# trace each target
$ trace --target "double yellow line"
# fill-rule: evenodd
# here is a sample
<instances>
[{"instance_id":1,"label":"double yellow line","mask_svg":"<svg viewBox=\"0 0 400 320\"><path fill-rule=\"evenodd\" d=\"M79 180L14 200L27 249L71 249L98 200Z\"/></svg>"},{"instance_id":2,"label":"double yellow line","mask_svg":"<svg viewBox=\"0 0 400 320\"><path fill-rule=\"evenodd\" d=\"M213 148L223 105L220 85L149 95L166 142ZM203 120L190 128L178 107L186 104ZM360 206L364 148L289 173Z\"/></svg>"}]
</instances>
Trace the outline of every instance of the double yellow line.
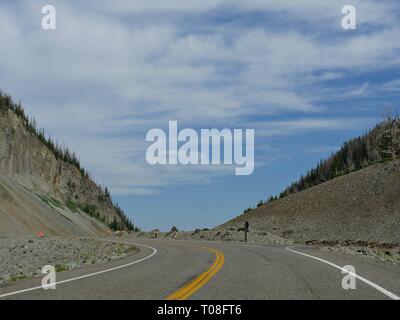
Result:
<instances>
[{"instance_id":1,"label":"double yellow line","mask_svg":"<svg viewBox=\"0 0 400 320\"><path fill-rule=\"evenodd\" d=\"M208 282L211 278L217 274L217 273L222 267L224 263L224 256L222 252L216 249L207 247L200 247L212 252L215 254L215 260L211 267L207 270L175 292L169 295L165 300L183 300L187 299L197 291Z\"/></svg>"}]
</instances>

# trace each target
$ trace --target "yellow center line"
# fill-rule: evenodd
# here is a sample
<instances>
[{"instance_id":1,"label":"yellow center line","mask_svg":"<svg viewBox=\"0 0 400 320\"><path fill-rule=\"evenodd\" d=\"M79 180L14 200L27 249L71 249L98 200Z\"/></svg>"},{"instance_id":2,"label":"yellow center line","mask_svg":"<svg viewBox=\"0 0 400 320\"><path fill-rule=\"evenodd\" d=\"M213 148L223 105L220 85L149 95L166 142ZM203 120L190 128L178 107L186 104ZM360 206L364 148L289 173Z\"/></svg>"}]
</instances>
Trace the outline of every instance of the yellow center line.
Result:
<instances>
[{"instance_id":1,"label":"yellow center line","mask_svg":"<svg viewBox=\"0 0 400 320\"><path fill-rule=\"evenodd\" d=\"M216 249L207 247L200 247L214 253L216 258L214 262L210 268L188 283L184 285L184 286L168 296L165 300L183 300L187 299L197 291L216 275L217 273L222 267L224 263L224 256L222 252Z\"/></svg>"}]
</instances>

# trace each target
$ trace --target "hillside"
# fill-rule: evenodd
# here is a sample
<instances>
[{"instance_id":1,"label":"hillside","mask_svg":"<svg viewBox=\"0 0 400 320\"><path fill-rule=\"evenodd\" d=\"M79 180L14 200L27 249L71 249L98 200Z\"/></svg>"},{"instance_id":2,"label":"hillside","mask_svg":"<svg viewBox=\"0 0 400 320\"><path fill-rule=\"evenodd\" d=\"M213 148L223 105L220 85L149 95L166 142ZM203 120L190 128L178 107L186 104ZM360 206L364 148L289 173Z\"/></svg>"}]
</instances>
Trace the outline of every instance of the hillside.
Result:
<instances>
[{"instance_id":1,"label":"hillside","mask_svg":"<svg viewBox=\"0 0 400 320\"><path fill-rule=\"evenodd\" d=\"M400 117L388 116L386 120L380 123L363 135L345 142L340 149L325 160L321 160L316 166L280 193L279 197L270 197L267 203L294 193L299 192L313 186L317 185L335 178L380 162L394 160L400 158Z\"/></svg>"},{"instance_id":2,"label":"hillside","mask_svg":"<svg viewBox=\"0 0 400 320\"><path fill-rule=\"evenodd\" d=\"M361 170L347 174L297 193L288 195L284 198L262 205L218 227L223 229L236 228L242 228L245 221L249 221L251 230L268 232L301 242L316 240L339 241L351 241L360 240L370 242L400 243L400 161L396 160L370 166Z\"/></svg>"},{"instance_id":3,"label":"hillside","mask_svg":"<svg viewBox=\"0 0 400 320\"><path fill-rule=\"evenodd\" d=\"M264 203L260 202L257 208L248 209L241 215L218 227L218 229L235 229L242 228L245 221L249 221L251 230L270 233L300 242L313 241L355 241L400 243L400 136L400 122L398 118L391 118L380 124L363 136L346 142L340 150L290 186L277 197L272 197Z\"/></svg>"},{"instance_id":4,"label":"hillside","mask_svg":"<svg viewBox=\"0 0 400 320\"><path fill-rule=\"evenodd\" d=\"M75 155L66 148L61 148L49 138L45 138L43 130L36 129L35 121L27 118L20 104L14 103L10 97L0 93L0 236L17 236L35 233L42 231L54 235L83 235L104 234L109 228L125 230L134 228L132 223L126 216L120 207L113 202L107 189L97 185L80 165Z\"/></svg>"}]
</instances>

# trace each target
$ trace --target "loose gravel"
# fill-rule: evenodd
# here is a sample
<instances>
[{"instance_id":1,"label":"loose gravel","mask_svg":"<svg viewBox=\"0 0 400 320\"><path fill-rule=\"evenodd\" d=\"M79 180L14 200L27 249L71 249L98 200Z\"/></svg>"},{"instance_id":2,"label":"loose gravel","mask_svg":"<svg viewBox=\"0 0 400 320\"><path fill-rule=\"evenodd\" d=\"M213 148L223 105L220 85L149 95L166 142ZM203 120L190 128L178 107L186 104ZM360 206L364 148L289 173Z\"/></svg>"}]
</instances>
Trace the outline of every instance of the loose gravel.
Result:
<instances>
[{"instance_id":1,"label":"loose gravel","mask_svg":"<svg viewBox=\"0 0 400 320\"><path fill-rule=\"evenodd\" d=\"M118 243L102 241L93 239L77 238L63 238L55 237L49 238L27 237L21 238L0 238L0 287L23 279L39 276L43 276L41 272L43 266L48 265L54 266L57 272L60 272L91 265L100 264L125 257L138 251L134 246Z\"/></svg>"}]
</instances>

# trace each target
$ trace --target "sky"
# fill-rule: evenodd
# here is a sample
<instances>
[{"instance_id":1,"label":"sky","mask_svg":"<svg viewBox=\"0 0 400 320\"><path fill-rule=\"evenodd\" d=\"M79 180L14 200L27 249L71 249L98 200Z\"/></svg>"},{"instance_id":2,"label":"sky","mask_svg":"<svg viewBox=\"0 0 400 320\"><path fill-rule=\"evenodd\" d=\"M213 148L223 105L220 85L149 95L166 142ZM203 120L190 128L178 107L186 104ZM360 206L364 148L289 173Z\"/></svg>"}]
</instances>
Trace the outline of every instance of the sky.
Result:
<instances>
[{"instance_id":1,"label":"sky","mask_svg":"<svg viewBox=\"0 0 400 320\"><path fill-rule=\"evenodd\" d=\"M261 200L278 193L323 158L339 148L344 141L364 133L380 120L386 110L397 111L400 92L400 3L396 1L350 0L305 0L301 1L281 0L136 0L132 1L100 0L96 1L2 0L0 4L0 88L22 102L28 114L56 140L67 145L79 155L82 163L100 184L108 186L115 200L120 204L136 225L146 230L156 229L168 230L173 226L186 230L216 226L234 217ZM146 162L146 133L153 128L167 128L170 120L177 120L179 128L255 129L255 170L251 176L236 176L231 166L184 166L180 165L152 166ZM348 3L356 8L357 30L342 29L342 7ZM56 30L43 30L41 9L46 3L56 7Z\"/></svg>"}]
</instances>

